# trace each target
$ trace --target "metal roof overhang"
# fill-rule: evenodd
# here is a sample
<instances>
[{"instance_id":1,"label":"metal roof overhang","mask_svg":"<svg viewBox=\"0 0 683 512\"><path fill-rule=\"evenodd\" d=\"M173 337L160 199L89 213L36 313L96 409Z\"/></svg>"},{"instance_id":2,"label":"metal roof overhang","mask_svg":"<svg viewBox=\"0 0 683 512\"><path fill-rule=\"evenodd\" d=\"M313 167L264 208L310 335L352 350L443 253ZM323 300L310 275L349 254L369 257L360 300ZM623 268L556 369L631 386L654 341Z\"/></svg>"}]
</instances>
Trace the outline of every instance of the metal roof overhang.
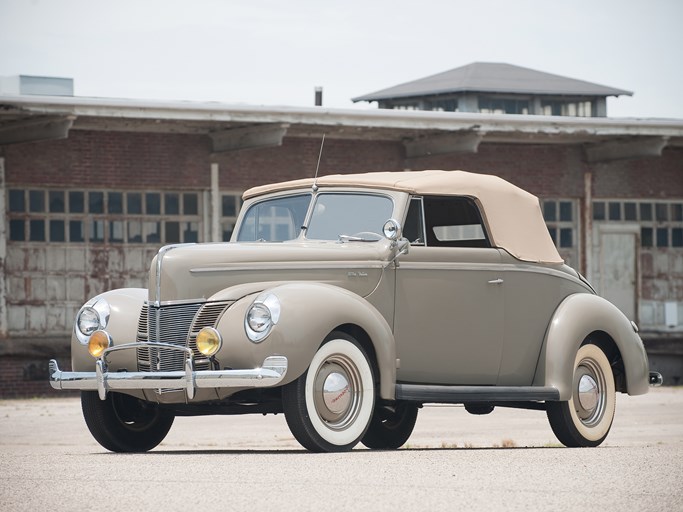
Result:
<instances>
[{"instance_id":1,"label":"metal roof overhang","mask_svg":"<svg viewBox=\"0 0 683 512\"><path fill-rule=\"evenodd\" d=\"M401 142L405 146L407 158L456 152L476 152L480 144L492 143L577 145L584 147L586 160L592 162L660 155L665 147L683 147L683 119L632 119L535 116L372 109L332 109L320 107L279 107L190 102L174 102L68 97L0 96L0 145L67 137L70 130L118 131L139 132L201 134L211 137L214 153L280 145L284 137L320 137L324 133L329 138Z\"/></svg>"}]
</instances>

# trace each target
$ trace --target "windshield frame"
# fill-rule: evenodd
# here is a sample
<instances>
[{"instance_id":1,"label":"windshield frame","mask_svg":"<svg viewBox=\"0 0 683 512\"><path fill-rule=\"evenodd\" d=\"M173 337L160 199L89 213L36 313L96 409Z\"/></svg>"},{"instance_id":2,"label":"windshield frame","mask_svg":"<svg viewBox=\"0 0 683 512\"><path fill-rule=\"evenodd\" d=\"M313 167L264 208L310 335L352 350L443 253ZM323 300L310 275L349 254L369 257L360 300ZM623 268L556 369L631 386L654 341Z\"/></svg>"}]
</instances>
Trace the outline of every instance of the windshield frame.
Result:
<instances>
[{"instance_id":1,"label":"windshield frame","mask_svg":"<svg viewBox=\"0 0 683 512\"><path fill-rule=\"evenodd\" d=\"M409 193L381 188L353 187L325 187L314 191L309 188L288 189L251 197L245 200L243 205L238 214L230 241L242 243L284 243L264 240L241 241L237 239L244 228L246 215L252 207L263 202L277 199L310 194L311 198L302 227L308 227L313 216L313 208L317 201L319 195L326 194L361 195L381 196L390 199L392 206L392 218L403 218L407 209L407 202L410 197ZM307 238L305 228L298 232L297 237L286 241L288 243L299 241L321 242L338 241L338 239L328 240Z\"/></svg>"}]
</instances>

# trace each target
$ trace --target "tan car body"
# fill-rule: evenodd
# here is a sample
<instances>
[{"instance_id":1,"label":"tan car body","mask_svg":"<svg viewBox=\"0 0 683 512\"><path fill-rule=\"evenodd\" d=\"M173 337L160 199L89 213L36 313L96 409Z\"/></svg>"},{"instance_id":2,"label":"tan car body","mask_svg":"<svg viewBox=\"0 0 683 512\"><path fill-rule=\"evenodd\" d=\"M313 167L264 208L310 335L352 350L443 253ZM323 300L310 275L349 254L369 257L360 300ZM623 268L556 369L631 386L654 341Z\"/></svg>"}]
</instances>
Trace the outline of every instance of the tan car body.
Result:
<instances>
[{"instance_id":1,"label":"tan car body","mask_svg":"<svg viewBox=\"0 0 683 512\"><path fill-rule=\"evenodd\" d=\"M152 263L148 289L121 289L102 294L112 309L107 327L114 344L136 343L138 321L143 305L223 301L231 302L214 325L224 338L222 347L215 357L223 368L257 368L269 355L285 356L289 364L281 386L302 376L325 337L335 330L349 331L366 343L379 377L379 397L390 401L396 398L397 385L409 384L461 387L465 390L482 386L504 389L554 388L560 401L570 399L574 358L579 345L593 333L602 333L619 349L625 378L617 382L618 390L636 395L648 391L648 365L642 343L629 320L617 308L598 296L577 273L556 259L552 251L543 254L545 262L523 261L502 247L476 248L411 246L405 255L388 239L368 243L298 240L274 243L222 243L164 247ZM280 320L266 339L256 345L246 337L244 315L256 296L266 290L277 295L282 305ZM396 218L404 220L411 191L373 181L359 188L350 184L359 179L343 175L338 183L328 180L334 192L368 192L368 188L392 198ZM131 394L152 401L171 403L194 403L224 399L244 389L229 387L199 390L190 400L182 391L160 394L153 390L125 390ZM311 180L249 191L237 225L251 205L268 197L311 191ZM74 333L72 340L72 367L75 372L93 372L95 360ZM136 350L111 353L108 360L109 372L137 370ZM476 197L485 225L493 232L483 201ZM319 194L327 190L324 177L316 185Z\"/></svg>"}]
</instances>

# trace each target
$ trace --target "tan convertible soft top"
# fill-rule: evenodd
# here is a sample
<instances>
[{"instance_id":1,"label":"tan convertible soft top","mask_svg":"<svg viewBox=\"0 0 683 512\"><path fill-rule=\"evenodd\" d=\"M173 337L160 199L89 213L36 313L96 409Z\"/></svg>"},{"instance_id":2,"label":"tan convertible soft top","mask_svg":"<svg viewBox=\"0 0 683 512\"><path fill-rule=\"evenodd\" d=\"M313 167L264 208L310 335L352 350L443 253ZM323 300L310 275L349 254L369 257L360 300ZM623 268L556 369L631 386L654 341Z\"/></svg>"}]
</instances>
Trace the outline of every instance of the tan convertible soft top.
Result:
<instances>
[{"instance_id":1,"label":"tan convertible soft top","mask_svg":"<svg viewBox=\"0 0 683 512\"><path fill-rule=\"evenodd\" d=\"M504 249L517 258L524 261L548 263L562 263L563 261L550 237L542 215L538 198L497 176L458 171L427 170L423 171L393 172L376 172L360 174L346 174L322 176L315 181L319 187L347 187L378 188L402 191L418 195L455 195L472 197L480 203L490 234L492 245ZM314 182L313 178L309 178L251 188L244 193L244 199L272 192L300 188L311 188Z\"/></svg>"}]
</instances>

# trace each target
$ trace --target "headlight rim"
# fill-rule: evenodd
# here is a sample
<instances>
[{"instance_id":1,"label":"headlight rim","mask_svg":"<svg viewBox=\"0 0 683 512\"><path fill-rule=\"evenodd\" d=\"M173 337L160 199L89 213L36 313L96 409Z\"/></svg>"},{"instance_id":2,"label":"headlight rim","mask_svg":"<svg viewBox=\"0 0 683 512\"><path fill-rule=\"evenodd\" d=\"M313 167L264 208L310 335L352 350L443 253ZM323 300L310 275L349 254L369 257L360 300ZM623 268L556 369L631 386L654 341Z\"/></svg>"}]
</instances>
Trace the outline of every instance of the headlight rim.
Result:
<instances>
[{"instance_id":1,"label":"headlight rim","mask_svg":"<svg viewBox=\"0 0 683 512\"><path fill-rule=\"evenodd\" d=\"M278 323L281 311L281 307L279 299L273 293L267 292L256 297L245 313L244 324L245 331L249 340L255 343L261 343L271 333L274 326ZM269 319L263 330L257 330L252 327L250 320L250 316L256 308L263 308L268 314Z\"/></svg>"},{"instance_id":2,"label":"headlight rim","mask_svg":"<svg viewBox=\"0 0 683 512\"><path fill-rule=\"evenodd\" d=\"M78 311L74 324L74 332L79 342L84 345L88 344L90 337L95 331L105 329L108 325L111 313L111 307L105 298L98 296L85 303ZM99 324L91 333L87 334L81 331L79 323L82 314L87 308L96 312Z\"/></svg>"}]
</instances>

